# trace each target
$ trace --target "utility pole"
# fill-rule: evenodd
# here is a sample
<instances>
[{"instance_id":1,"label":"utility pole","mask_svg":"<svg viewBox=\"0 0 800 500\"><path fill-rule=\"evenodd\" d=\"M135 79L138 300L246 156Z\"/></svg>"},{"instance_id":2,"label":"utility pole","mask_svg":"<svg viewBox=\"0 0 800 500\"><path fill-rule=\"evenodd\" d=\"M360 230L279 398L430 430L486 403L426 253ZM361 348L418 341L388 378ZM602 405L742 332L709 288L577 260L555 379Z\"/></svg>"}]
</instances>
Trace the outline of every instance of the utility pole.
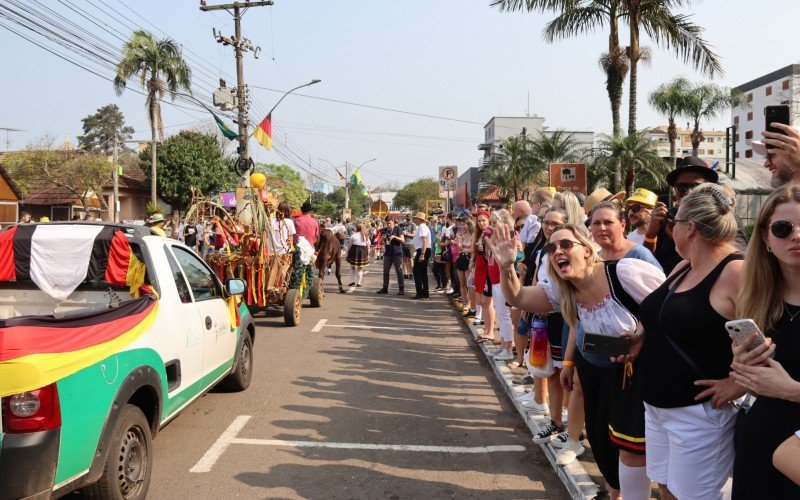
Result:
<instances>
[{"instance_id":1,"label":"utility pole","mask_svg":"<svg viewBox=\"0 0 800 500\"><path fill-rule=\"evenodd\" d=\"M349 162L346 162L345 167L345 209L349 209L349 189L350 179L349 166Z\"/></svg>"},{"instance_id":2,"label":"utility pole","mask_svg":"<svg viewBox=\"0 0 800 500\"><path fill-rule=\"evenodd\" d=\"M119 212L120 208L119 197L119 171L117 163L118 161L118 137L115 135L113 147L112 166L113 170L112 174L113 184L113 205L111 221L114 222L119 222Z\"/></svg>"},{"instance_id":3,"label":"utility pole","mask_svg":"<svg viewBox=\"0 0 800 500\"><path fill-rule=\"evenodd\" d=\"M6 141L6 151L8 151L10 147L10 137L9 133L12 132L21 132L25 130L15 128L5 127L0 127L0 131L5 131Z\"/></svg>"},{"instance_id":4,"label":"utility pole","mask_svg":"<svg viewBox=\"0 0 800 500\"><path fill-rule=\"evenodd\" d=\"M250 164L248 145L249 136L248 129L249 124L247 91L245 83L243 57L245 51L254 51L254 57L258 58L260 47L254 47L249 39L242 38L241 25L241 20L245 12L251 7L271 6L275 3L271 0L265 1L256 1L236 2L228 4L206 5L205 0L201 0L200 10L206 12L220 10L225 10L233 15L235 26L235 33L234 38L224 37L213 30L214 35L218 43L234 46L237 70L237 89L236 93L238 113L238 136L239 146L237 150L239 157L239 172L246 171Z\"/></svg>"}]
</instances>

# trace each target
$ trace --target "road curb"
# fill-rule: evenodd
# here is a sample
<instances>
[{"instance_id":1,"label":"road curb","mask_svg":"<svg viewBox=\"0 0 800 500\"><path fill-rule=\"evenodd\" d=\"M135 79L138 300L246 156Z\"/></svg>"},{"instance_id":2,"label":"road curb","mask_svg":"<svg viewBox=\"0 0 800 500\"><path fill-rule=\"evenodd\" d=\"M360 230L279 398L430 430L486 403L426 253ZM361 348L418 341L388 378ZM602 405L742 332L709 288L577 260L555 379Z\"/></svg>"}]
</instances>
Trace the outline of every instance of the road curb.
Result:
<instances>
[{"instance_id":1,"label":"road curb","mask_svg":"<svg viewBox=\"0 0 800 500\"><path fill-rule=\"evenodd\" d=\"M563 482L572 498L577 499L593 499L601 489L593 481L587 472L578 460L566 466L557 465L555 461L555 451L549 443L534 445L539 446L558 476ZM487 355L489 348L486 343L478 344L504 389L509 399L531 432L531 436L535 435L550 421L549 417L542 415L529 415L524 407L517 400L515 396L524 393L524 388L514 386L511 381L515 377L505 363L497 361ZM459 315L459 317L469 329L474 339L478 338L478 332L472 321L468 321Z\"/></svg>"}]
</instances>

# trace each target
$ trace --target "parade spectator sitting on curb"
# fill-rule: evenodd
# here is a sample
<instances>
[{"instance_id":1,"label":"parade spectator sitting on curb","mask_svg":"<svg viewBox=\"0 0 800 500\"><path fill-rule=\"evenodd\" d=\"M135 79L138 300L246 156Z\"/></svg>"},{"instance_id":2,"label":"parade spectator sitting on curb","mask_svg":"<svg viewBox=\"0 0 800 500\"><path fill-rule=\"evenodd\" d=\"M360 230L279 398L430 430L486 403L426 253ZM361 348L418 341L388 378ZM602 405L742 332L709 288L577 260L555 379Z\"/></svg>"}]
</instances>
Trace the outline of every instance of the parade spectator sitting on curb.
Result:
<instances>
[{"instance_id":1,"label":"parade spectator sitting on curb","mask_svg":"<svg viewBox=\"0 0 800 500\"><path fill-rule=\"evenodd\" d=\"M653 208L657 202L657 195L649 190L643 188L639 188L634 191L633 195L626 199L623 205L631 231L626 238L631 241L639 245L643 245Z\"/></svg>"}]
</instances>

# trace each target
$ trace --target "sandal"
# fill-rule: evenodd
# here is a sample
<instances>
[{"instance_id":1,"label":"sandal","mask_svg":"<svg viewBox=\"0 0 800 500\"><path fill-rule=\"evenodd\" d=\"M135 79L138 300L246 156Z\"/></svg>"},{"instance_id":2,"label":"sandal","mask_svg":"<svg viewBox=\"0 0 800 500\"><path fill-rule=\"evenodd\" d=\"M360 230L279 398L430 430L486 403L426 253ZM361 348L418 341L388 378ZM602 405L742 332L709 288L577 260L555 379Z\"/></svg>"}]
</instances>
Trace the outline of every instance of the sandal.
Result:
<instances>
[{"instance_id":1,"label":"sandal","mask_svg":"<svg viewBox=\"0 0 800 500\"><path fill-rule=\"evenodd\" d=\"M516 361L513 361L507 365L509 369L513 371L514 370L520 367L520 363Z\"/></svg>"},{"instance_id":2,"label":"sandal","mask_svg":"<svg viewBox=\"0 0 800 500\"><path fill-rule=\"evenodd\" d=\"M493 339L494 338L483 336L484 335L479 335L475 340L475 342L480 344L488 341L492 341Z\"/></svg>"}]
</instances>

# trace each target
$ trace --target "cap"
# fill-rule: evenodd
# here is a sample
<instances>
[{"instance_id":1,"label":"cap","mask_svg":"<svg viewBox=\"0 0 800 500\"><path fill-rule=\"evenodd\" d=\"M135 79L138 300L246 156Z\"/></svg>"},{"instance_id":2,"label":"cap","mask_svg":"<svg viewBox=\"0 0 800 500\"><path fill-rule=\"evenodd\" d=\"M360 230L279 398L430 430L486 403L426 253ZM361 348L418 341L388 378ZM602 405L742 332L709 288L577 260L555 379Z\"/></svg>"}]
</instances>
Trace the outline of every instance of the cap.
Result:
<instances>
[{"instance_id":1,"label":"cap","mask_svg":"<svg viewBox=\"0 0 800 500\"><path fill-rule=\"evenodd\" d=\"M594 191L588 196L587 196L583 206L584 210L587 215L590 214L595 205L596 205L602 201L613 200L622 200L625 194L625 191L621 191L615 194L613 194L605 188L599 188Z\"/></svg>"},{"instance_id":2,"label":"cap","mask_svg":"<svg viewBox=\"0 0 800 500\"><path fill-rule=\"evenodd\" d=\"M717 172L709 167L705 161L695 156L688 156L678 161L675 169L670 172L667 176L667 181L670 186L674 186L677 181L677 177L681 174L687 172L696 172L702 175L707 182L717 183L719 178Z\"/></svg>"},{"instance_id":3,"label":"cap","mask_svg":"<svg viewBox=\"0 0 800 500\"><path fill-rule=\"evenodd\" d=\"M657 202L658 196L654 193L646 189L642 188L637 188L629 198L627 198L623 204L623 206L627 206L627 204L633 202L645 206L649 208L654 208Z\"/></svg>"}]
</instances>

